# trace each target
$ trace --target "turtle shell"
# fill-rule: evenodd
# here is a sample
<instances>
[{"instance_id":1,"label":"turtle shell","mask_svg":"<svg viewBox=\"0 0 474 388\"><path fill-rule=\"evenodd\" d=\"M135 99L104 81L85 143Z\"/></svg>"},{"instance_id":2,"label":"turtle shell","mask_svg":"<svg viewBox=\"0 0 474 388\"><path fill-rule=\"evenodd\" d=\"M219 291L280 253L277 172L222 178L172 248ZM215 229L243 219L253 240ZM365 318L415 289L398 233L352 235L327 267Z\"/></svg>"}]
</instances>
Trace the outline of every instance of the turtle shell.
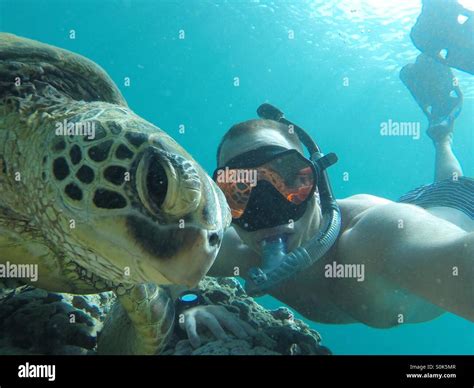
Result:
<instances>
[{"instance_id":1,"label":"turtle shell","mask_svg":"<svg viewBox=\"0 0 474 388\"><path fill-rule=\"evenodd\" d=\"M103 69L95 63L80 55L46 44L6 33L0 33L0 99L11 96L24 97L31 94L45 95L46 94L60 97L68 97L74 100L93 101L103 101L123 106L127 105L121 93L115 84Z\"/></svg>"}]
</instances>

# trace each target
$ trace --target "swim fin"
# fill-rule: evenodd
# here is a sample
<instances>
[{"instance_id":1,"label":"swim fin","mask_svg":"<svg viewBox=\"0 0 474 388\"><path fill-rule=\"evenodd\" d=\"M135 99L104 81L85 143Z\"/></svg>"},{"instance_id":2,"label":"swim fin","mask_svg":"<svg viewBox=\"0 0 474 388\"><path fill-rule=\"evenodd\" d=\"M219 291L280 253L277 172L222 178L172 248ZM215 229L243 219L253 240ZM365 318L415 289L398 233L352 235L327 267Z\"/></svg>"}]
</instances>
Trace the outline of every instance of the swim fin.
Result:
<instances>
[{"instance_id":1,"label":"swim fin","mask_svg":"<svg viewBox=\"0 0 474 388\"><path fill-rule=\"evenodd\" d=\"M429 56L421 53L417 58L415 64L409 64L403 67L400 72L400 79L409 90L420 107L428 118L429 122L428 134L432 137L441 136L452 130L453 121L459 114L462 108L463 96L450 68L436 61Z\"/></svg>"},{"instance_id":2,"label":"swim fin","mask_svg":"<svg viewBox=\"0 0 474 388\"><path fill-rule=\"evenodd\" d=\"M455 0L423 0L423 4L422 11L412 29L410 34L413 44L422 52L432 57L441 63L446 65L469 73L474 75L474 12L465 8Z\"/></svg>"}]
</instances>

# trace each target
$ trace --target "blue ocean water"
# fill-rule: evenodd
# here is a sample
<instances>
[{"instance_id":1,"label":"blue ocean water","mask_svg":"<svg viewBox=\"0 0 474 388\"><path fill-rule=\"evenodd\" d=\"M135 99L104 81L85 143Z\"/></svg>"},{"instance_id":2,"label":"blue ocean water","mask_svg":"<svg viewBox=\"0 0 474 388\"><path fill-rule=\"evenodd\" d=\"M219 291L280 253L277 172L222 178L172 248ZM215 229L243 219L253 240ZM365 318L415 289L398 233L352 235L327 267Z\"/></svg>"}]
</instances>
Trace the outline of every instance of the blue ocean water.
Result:
<instances>
[{"instance_id":1,"label":"blue ocean water","mask_svg":"<svg viewBox=\"0 0 474 388\"><path fill-rule=\"evenodd\" d=\"M341 160L329 173L337 197L342 198L359 193L367 193L393 199L415 187L433 180L434 151L431 142L424 133L427 121L398 76L401 66L414 61L418 53L409 38L409 31L422 7L419 0L364 0L232 1L76 0L0 0L0 30L35 39L79 53L100 64L119 86L132 109L140 115L165 130L180 143L211 173L215 167L215 151L222 135L234 123L256 117L255 109L266 100L284 110L287 116L308 130L325 151L335 151ZM474 354L474 325L449 313L431 322L388 329L372 329L360 324L341 326L309 323L322 334L325 343L335 354ZM455 70L465 96L464 107L456 125L454 148L467 176L474 176L474 77ZM421 138L380 136L380 122L395 121L422 122ZM270 297L261 300L268 308L282 305ZM349 173L349 181L343 180L344 173Z\"/></svg>"}]
</instances>

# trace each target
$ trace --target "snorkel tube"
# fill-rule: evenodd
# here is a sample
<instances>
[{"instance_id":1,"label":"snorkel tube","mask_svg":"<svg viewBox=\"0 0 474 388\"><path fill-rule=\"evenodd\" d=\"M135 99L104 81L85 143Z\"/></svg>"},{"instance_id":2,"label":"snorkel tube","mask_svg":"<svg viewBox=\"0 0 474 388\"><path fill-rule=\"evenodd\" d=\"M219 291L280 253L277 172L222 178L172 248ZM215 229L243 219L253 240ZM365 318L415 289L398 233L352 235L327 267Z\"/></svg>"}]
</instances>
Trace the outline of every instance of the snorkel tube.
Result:
<instances>
[{"instance_id":1,"label":"snorkel tube","mask_svg":"<svg viewBox=\"0 0 474 388\"><path fill-rule=\"evenodd\" d=\"M280 122L287 125L294 130L300 140L306 147L310 154L310 159L317 171L317 187L319 191L323 221L319 232L310 240L301 246L288 253L285 240L279 237L262 241L262 266L250 268L245 286L247 294L256 296L265 294L270 289L312 265L325 255L334 244L339 234L341 226L341 217L340 210L334 197L327 173L325 169L337 162L337 157L333 152L325 156L318 146L302 128L287 120L279 109L269 104L263 104L256 110L259 117Z\"/></svg>"}]
</instances>

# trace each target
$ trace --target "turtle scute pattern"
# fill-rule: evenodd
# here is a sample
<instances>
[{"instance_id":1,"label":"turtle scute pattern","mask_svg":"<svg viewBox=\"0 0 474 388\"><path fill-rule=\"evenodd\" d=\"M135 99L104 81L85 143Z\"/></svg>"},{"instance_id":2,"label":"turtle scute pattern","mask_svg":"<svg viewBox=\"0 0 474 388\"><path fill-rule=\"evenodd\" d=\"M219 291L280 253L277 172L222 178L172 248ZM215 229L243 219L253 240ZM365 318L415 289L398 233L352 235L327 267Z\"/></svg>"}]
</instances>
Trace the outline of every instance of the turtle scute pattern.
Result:
<instances>
[{"instance_id":1,"label":"turtle scute pattern","mask_svg":"<svg viewBox=\"0 0 474 388\"><path fill-rule=\"evenodd\" d=\"M122 209L131 205L130 200L133 196L126 184L130 179L130 168L134 163L140 146L149 140L143 132L132 132L130 126L137 126L135 122L129 120L129 112L123 108L98 109L89 110L85 115L77 115L67 120L69 124L80 122L84 128L90 128L94 136L87 134L80 136L73 135L65 136L55 136L48 151L43 158L44 168L41 178L46 182L54 181L68 203L77 208L92 209ZM123 114L123 121L117 120Z\"/></svg>"}]
</instances>

